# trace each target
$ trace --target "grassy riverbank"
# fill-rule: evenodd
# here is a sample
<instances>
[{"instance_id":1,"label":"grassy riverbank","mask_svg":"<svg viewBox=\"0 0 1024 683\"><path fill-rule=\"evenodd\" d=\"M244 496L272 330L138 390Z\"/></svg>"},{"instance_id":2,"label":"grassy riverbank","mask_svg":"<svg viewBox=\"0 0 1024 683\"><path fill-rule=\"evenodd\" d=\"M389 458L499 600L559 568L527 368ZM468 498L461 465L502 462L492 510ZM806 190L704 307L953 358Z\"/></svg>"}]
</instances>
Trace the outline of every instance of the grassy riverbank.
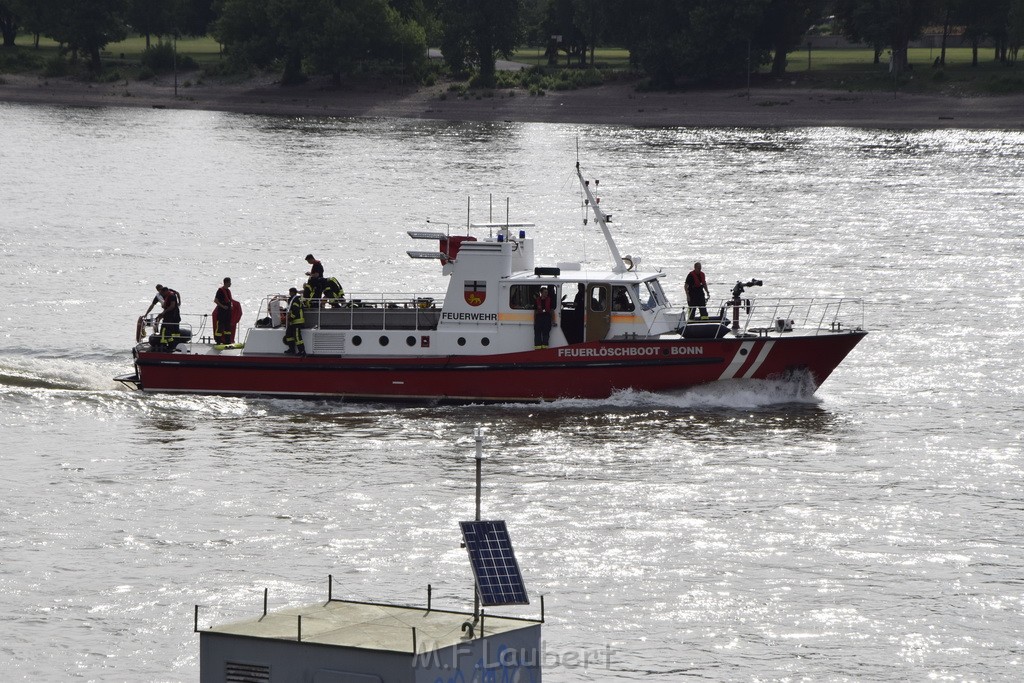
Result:
<instances>
[{"instance_id":1,"label":"grassy riverbank","mask_svg":"<svg viewBox=\"0 0 1024 683\"><path fill-rule=\"evenodd\" d=\"M1007 65L994 61L991 50L980 51L978 66L972 66L973 54L968 47L947 48L944 67L934 64L940 53L936 48L913 48L908 52L911 69L894 79L884 59L876 64L871 49L804 49L790 54L786 74L781 77L772 76L765 65L750 77L751 88L790 86L852 92L891 91L958 96L1024 94L1024 65ZM0 49L0 73L57 77L66 76L100 82L144 80L170 70L170 66L155 70L142 64L147 42L140 36L108 45L103 54L103 71L97 75L87 72L84 64L69 64L59 53L57 44L45 38L35 47L30 36L19 36L18 47ZM501 88L521 88L537 94L541 90L568 90L618 81L633 81L643 90L644 80L630 69L628 50L620 48L601 48L595 51L593 67L570 64L563 53L555 66L549 66L542 48L525 46L514 53L512 61L534 68L526 74L503 73L499 84ZM174 43L182 71L199 71L198 77L240 80L258 75L254 73L232 73L224 60L220 46L212 37L182 38ZM421 78L428 85L445 79L436 59L437 68ZM388 74L384 78L405 84L410 80L406 75ZM464 81L447 81L456 84L471 85ZM736 83L735 87L745 88L747 83ZM150 45L160 44L155 38Z\"/></svg>"},{"instance_id":2,"label":"grassy riverbank","mask_svg":"<svg viewBox=\"0 0 1024 683\"><path fill-rule=\"evenodd\" d=\"M621 66L629 58L622 50L599 50L596 60L601 69L531 68L499 72L501 88L490 90L473 89L470 82L446 79L438 63L419 81L398 73L377 73L344 80L340 86L320 76L301 85L281 87L278 73L231 73L215 41L205 38L178 41L177 73L166 67L169 46L163 47L164 69L142 65L145 42L139 38L112 45L105 51L102 73L90 75L83 64L68 64L52 44L0 50L0 101L81 106L117 106L198 109L264 114L569 123L644 126L850 126L880 128L1024 128L1024 69L984 62L972 68L969 50L948 50L946 68L933 68L934 52L922 50L911 53L912 70L894 81L885 65L873 64L871 52L851 50L812 51L810 63L794 54L790 60L790 72L780 79L764 72L753 75L749 82L726 87L681 89L671 92L646 90L643 79ZM530 64L530 48L516 54L519 63Z\"/></svg>"}]
</instances>

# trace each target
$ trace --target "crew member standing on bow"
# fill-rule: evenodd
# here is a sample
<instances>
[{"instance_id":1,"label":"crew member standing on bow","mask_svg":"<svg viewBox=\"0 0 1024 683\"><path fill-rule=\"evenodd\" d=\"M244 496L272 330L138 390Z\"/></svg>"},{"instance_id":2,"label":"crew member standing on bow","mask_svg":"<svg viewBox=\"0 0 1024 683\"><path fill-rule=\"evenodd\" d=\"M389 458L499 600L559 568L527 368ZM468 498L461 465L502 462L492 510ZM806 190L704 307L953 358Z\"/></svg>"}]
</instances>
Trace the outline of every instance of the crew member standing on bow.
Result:
<instances>
[{"instance_id":1,"label":"crew member standing on bow","mask_svg":"<svg viewBox=\"0 0 1024 683\"><path fill-rule=\"evenodd\" d=\"M180 305L181 301L180 296L176 291L168 287L163 287L161 294L163 298L162 311L156 318L157 322L162 322L160 329L160 344L166 344L171 343L175 338L179 336L180 326Z\"/></svg>"},{"instance_id":2,"label":"crew member standing on bow","mask_svg":"<svg viewBox=\"0 0 1024 683\"><path fill-rule=\"evenodd\" d=\"M539 292L535 299L534 323L535 349L543 349L548 348L550 331L554 323L553 301L549 294L547 287L541 287Z\"/></svg>"},{"instance_id":3,"label":"crew member standing on bow","mask_svg":"<svg viewBox=\"0 0 1024 683\"><path fill-rule=\"evenodd\" d=\"M707 319L708 315L706 306L708 297L710 293L707 286L705 274L702 271L702 267L700 262L695 262L693 270L687 276L685 280L684 287L690 312L689 319L696 319L697 309L700 309L701 319Z\"/></svg>"},{"instance_id":4,"label":"crew member standing on bow","mask_svg":"<svg viewBox=\"0 0 1024 683\"><path fill-rule=\"evenodd\" d=\"M311 298L320 299L323 293L324 285L326 284L324 276L324 269L322 263L311 254L307 254L305 260L311 267L310 271L306 273L309 279L307 283Z\"/></svg>"},{"instance_id":5,"label":"crew member standing on bow","mask_svg":"<svg viewBox=\"0 0 1024 683\"><path fill-rule=\"evenodd\" d=\"M214 301L216 307L214 311L214 339L216 344L230 344L234 342L233 326L233 298L230 290L231 278L224 278L223 285L217 290Z\"/></svg>"},{"instance_id":6,"label":"crew member standing on bow","mask_svg":"<svg viewBox=\"0 0 1024 683\"><path fill-rule=\"evenodd\" d=\"M302 300L296 288L292 287L289 291L289 299L287 311L287 321L284 338L287 349L285 353L301 355L305 355L304 344L301 332L301 326L304 322L304 318Z\"/></svg>"}]
</instances>

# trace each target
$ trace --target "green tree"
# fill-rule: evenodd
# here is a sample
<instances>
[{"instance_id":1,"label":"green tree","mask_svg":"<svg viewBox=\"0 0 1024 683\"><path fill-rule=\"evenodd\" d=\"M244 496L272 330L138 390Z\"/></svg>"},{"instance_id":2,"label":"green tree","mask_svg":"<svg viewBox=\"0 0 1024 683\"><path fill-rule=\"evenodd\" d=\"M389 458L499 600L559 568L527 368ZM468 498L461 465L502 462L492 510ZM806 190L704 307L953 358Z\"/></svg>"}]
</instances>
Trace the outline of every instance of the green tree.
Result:
<instances>
[{"instance_id":1,"label":"green tree","mask_svg":"<svg viewBox=\"0 0 1024 683\"><path fill-rule=\"evenodd\" d=\"M962 0L955 5L954 14L956 21L965 27L965 38L972 46L972 65L978 66L978 53L982 40L991 39L995 44L996 51L995 59L1006 62L1007 41L1011 10L1011 0L989 0L985 2L969 2Z\"/></svg>"},{"instance_id":2,"label":"green tree","mask_svg":"<svg viewBox=\"0 0 1024 683\"><path fill-rule=\"evenodd\" d=\"M943 30L941 40L939 57L937 59L937 64L945 67L948 41L951 31L954 5L961 0L940 0L936 12L936 20L941 23Z\"/></svg>"},{"instance_id":3,"label":"green tree","mask_svg":"<svg viewBox=\"0 0 1024 683\"><path fill-rule=\"evenodd\" d=\"M944 27L942 48L939 61L944 65L947 34L952 26L962 26L964 30L963 38L972 48L972 65L977 66L979 48L983 40L992 39L996 49L995 59L1005 62L1009 60L1008 55L1013 43L1012 37L1015 8L1022 6L1020 0L986 0L982 3L978 0L937 0L936 20L942 23Z\"/></svg>"},{"instance_id":4,"label":"green tree","mask_svg":"<svg viewBox=\"0 0 1024 683\"><path fill-rule=\"evenodd\" d=\"M762 54L756 39L770 0L734 0L728 3L717 0L656 0L634 5L625 0L620 0L616 8L617 25L627 26L628 44L632 60L645 71L654 87L671 87L681 80L697 82L726 82L743 77L747 72L749 51L755 51L754 59L761 62Z\"/></svg>"},{"instance_id":5,"label":"green tree","mask_svg":"<svg viewBox=\"0 0 1024 683\"><path fill-rule=\"evenodd\" d=\"M283 65L282 84L294 84L306 79L303 66L306 61L316 72L329 73L337 80L359 62L380 60L411 65L425 58L426 45L423 30L415 21L405 19L384 0L225 0L220 18L214 22L213 32L230 56L241 63L267 68L278 63Z\"/></svg>"},{"instance_id":6,"label":"green tree","mask_svg":"<svg viewBox=\"0 0 1024 683\"><path fill-rule=\"evenodd\" d=\"M437 15L437 0L390 0L389 5L398 12L403 19L413 21L424 29L428 45L436 45L440 43L442 27Z\"/></svg>"},{"instance_id":7,"label":"green tree","mask_svg":"<svg viewBox=\"0 0 1024 683\"><path fill-rule=\"evenodd\" d=\"M762 24L762 38L758 43L771 50L773 54L771 73L776 76L781 76L786 72L787 55L799 46L807 32L820 17L826 0L771 0L765 12Z\"/></svg>"},{"instance_id":8,"label":"green tree","mask_svg":"<svg viewBox=\"0 0 1024 683\"><path fill-rule=\"evenodd\" d=\"M549 64L554 65L557 61L557 51L565 51L568 61L575 57L580 64L584 64L587 47L587 38L583 31L578 25L577 4L574 0L550 0L547 12L546 33L551 36L559 36L559 39L549 38L548 57Z\"/></svg>"},{"instance_id":9,"label":"green tree","mask_svg":"<svg viewBox=\"0 0 1024 683\"><path fill-rule=\"evenodd\" d=\"M145 37L147 50L151 45L151 35L160 36L167 35L173 32L173 11L172 4L178 0L130 0L129 10L127 20L133 31Z\"/></svg>"},{"instance_id":10,"label":"green tree","mask_svg":"<svg viewBox=\"0 0 1024 683\"><path fill-rule=\"evenodd\" d=\"M625 47L629 50L631 66L644 70L655 87L671 87L683 67L673 46L677 35L684 30L686 23L686 9L680 0L650 0L641 4L628 0L612 0L609 7L610 23L619 27Z\"/></svg>"},{"instance_id":11,"label":"green tree","mask_svg":"<svg viewBox=\"0 0 1024 683\"><path fill-rule=\"evenodd\" d=\"M1015 64L1018 57L1019 51L1024 45L1024 0L1011 0L1008 15L1008 43L1010 54L1010 63Z\"/></svg>"},{"instance_id":12,"label":"green tree","mask_svg":"<svg viewBox=\"0 0 1024 683\"><path fill-rule=\"evenodd\" d=\"M565 52L570 59L575 58L580 66L586 66L588 51L591 65L594 61L594 51L601 38L607 24L608 4L607 0L549 0L546 21L546 34L562 36L560 45L549 45L549 59L554 60L556 50L560 49Z\"/></svg>"},{"instance_id":13,"label":"green tree","mask_svg":"<svg viewBox=\"0 0 1024 683\"><path fill-rule=\"evenodd\" d=\"M49 33L50 28L59 24L59 18L65 0L0 0L11 9L18 18L21 29L34 35L34 45L38 47L40 35Z\"/></svg>"},{"instance_id":14,"label":"green tree","mask_svg":"<svg viewBox=\"0 0 1024 683\"><path fill-rule=\"evenodd\" d=\"M529 45L538 46L547 44L551 34L548 30L547 23L547 9L551 0L521 0L520 7L520 20L523 40Z\"/></svg>"},{"instance_id":15,"label":"green tree","mask_svg":"<svg viewBox=\"0 0 1024 683\"><path fill-rule=\"evenodd\" d=\"M870 43L878 48L889 47L892 52L891 68L896 75L908 68L908 43L919 36L923 27L938 16L938 0L837 0L835 11L842 34L852 40Z\"/></svg>"},{"instance_id":16,"label":"green tree","mask_svg":"<svg viewBox=\"0 0 1024 683\"><path fill-rule=\"evenodd\" d=\"M594 66L596 46L603 38L607 28L608 9L606 0L572 0L575 6L576 24L584 37L584 43L589 52L590 65ZM584 55L581 55L580 65L584 65Z\"/></svg>"},{"instance_id":17,"label":"green tree","mask_svg":"<svg viewBox=\"0 0 1024 683\"><path fill-rule=\"evenodd\" d=\"M327 13L322 17L322 28L313 35L309 49L309 59L317 71L331 74L336 83L340 83L342 74L353 71L359 63L370 59L400 64L407 69L425 60L426 42L424 29L414 20L405 18L383 0L349 0L324 7Z\"/></svg>"},{"instance_id":18,"label":"green tree","mask_svg":"<svg viewBox=\"0 0 1024 683\"><path fill-rule=\"evenodd\" d=\"M521 0L440 0L440 15L443 27L442 54L453 72L462 73L471 62L479 67L479 81L486 86L494 86L497 55L509 58L517 45L521 34Z\"/></svg>"},{"instance_id":19,"label":"green tree","mask_svg":"<svg viewBox=\"0 0 1024 683\"><path fill-rule=\"evenodd\" d=\"M852 41L870 44L874 51L876 64L879 60L879 56L886 45L888 40L885 22L885 17L881 9L881 3L885 0L836 0L834 11L837 24L840 34Z\"/></svg>"},{"instance_id":20,"label":"green tree","mask_svg":"<svg viewBox=\"0 0 1024 683\"><path fill-rule=\"evenodd\" d=\"M15 12L15 6L8 2L0 1L0 34L2 34L3 44L4 47L14 47L15 41L20 20L18 16Z\"/></svg>"},{"instance_id":21,"label":"green tree","mask_svg":"<svg viewBox=\"0 0 1024 683\"><path fill-rule=\"evenodd\" d=\"M301 0L224 0L219 18L214 23L212 30L214 37L223 45L228 56L240 65L250 65L267 69L280 59L285 59L283 83L292 83L301 80L302 41L293 39L291 27L295 22L290 20L297 15L301 16Z\"/></svg>"},{"instance_id":22,"label":"green tree","mask_svg":"<svg viewBox=\"0 0 1024 683\"><path fill-rule=\"evenodd\" d=\"M75 52L80 51L88 57L90 69L97 72L101 69L101 51L109 43L124 39L127 35L126 19L128 11L127 0L74 0L60 5L51 25L44 29L43 33L68 46Z\"/></svg>"}]
</instances>

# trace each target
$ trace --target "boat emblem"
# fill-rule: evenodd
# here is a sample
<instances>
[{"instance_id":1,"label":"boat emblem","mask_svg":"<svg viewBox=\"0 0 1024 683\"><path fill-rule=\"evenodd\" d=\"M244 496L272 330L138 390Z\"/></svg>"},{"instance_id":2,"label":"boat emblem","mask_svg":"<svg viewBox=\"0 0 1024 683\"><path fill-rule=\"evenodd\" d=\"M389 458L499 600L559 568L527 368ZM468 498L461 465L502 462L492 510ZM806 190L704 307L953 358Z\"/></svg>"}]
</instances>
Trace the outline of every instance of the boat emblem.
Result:
<instances>
[{"instance_id":1,"label":"boat emblem","mask_svg":"<svg viewBox=\"0 0 1024 683\"><path fill-rule=\"evenodd\" d=\"M480 306L486 299L486 281L465 281L464 292L464 297L467 303L471 306Z\"/></svg>"}]
</instances>

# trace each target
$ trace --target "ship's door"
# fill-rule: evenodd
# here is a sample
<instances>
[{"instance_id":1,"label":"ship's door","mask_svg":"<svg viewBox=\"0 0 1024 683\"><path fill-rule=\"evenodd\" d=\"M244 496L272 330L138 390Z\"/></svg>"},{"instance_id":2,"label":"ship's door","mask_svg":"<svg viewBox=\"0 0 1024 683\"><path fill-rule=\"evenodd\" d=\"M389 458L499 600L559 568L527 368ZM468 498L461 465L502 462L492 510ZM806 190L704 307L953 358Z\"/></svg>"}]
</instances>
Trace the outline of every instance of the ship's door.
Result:
<instances>
[{"instance_id":1,"label":"ship's door","mask_svg":"<svg viewBox=\"0 0 1024 683\"><path fill-rule=\"evenodd\" d=\"M610 310L611 294L611 286L606 283L589 283L587 289L587 300L586 333L585 342L604 340L610 330L611 316Z\"/></svg>"}]
</instances>

